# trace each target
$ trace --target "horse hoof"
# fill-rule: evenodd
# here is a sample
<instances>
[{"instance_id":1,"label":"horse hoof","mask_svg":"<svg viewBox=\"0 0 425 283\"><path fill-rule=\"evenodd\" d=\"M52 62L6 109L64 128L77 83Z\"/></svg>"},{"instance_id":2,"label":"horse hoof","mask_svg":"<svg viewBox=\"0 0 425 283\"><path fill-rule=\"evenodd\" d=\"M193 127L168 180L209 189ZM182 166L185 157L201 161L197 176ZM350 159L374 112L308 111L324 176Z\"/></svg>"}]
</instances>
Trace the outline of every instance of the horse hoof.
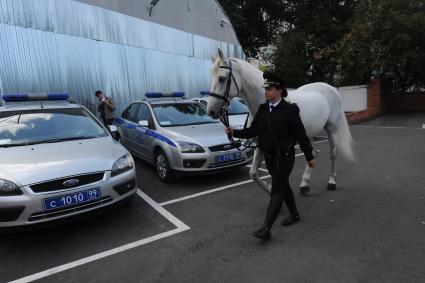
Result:
<instances>
[{"instance_id":1,"label":"horse hoof","mask_svg":"<svg viewBox=\"0 0 425 283\"><path fill-rule=\"evenodd\" d=\"M336 190L336 184L334 184L328 183L327 190L333 191Z\"/></svg>"},{"instance_id":2,"label":"horse hoof","mask_svg":"<svg viewBox=\"0 0 425 283\"><path fill-rule=\"evenodd\" d=\"M305 196L306 195L307 195L310 190L311 189L307 186L303 187L298 188L300 189L300 194Z\"/></svg>"}]
</instances>

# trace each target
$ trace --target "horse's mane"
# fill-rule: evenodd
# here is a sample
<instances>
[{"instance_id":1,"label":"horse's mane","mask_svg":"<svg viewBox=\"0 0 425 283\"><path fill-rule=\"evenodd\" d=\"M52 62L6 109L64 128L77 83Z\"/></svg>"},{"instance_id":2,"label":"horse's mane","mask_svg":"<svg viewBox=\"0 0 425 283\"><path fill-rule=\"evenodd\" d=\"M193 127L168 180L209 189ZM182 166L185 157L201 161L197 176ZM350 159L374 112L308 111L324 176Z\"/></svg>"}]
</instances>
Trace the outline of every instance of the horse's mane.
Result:
<instances>
[{"instance_id":1,"label":"horse's mane","mask_svg":"<svg viewBox=\"0 0 425 283\"><path fill-rule=\"evenodd\" d=\"M264 80L262 76L262 72L257 68L255 66L244 60L233 58L232 60L237 62L240 66L241 76L245 79L243 80L247 83L253 84L254 86L261 87L263 84Z\"/></svg>"},{"instance_id":2,"label":"horse's mane","mask_svg":"<svg viewBox=\"0 0 425 283\"><path fill-rule=\"evenodd\" d=\"M254 66L248 62L244 60L236 58L230 58L231 61L236 62L239 66L240 71L243 72L241 75L244 79L246 82L250 82L255 85L260 86L262 86L263 83L262 72L259 70ZM212 76L216 76L218 72L218 68L221 61L222 61L220 57L217 57L211 68L211 72Z\"/></svg>"}]
</instances>

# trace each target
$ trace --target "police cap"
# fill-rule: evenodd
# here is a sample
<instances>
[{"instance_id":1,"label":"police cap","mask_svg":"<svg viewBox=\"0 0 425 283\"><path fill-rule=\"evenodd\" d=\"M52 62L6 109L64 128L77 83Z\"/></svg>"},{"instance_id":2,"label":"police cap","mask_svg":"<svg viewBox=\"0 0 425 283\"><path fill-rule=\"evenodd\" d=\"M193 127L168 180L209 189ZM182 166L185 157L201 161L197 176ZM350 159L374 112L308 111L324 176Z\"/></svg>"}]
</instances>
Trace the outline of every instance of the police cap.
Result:
<instances>
[{"instance_id":1,"label":"police cap","mask_svg":"<svg viewBox=\"0 0 425 283\"><path fill-rule=\"evenodd\" d=\"M277 88L279 89L283 89L285 86L285 81L278 75L274 73L266 71L266 72L263 73L263 77L265 80L263 87L266 88L272 87L272 86Z\"/></svg>"}]
</instances>

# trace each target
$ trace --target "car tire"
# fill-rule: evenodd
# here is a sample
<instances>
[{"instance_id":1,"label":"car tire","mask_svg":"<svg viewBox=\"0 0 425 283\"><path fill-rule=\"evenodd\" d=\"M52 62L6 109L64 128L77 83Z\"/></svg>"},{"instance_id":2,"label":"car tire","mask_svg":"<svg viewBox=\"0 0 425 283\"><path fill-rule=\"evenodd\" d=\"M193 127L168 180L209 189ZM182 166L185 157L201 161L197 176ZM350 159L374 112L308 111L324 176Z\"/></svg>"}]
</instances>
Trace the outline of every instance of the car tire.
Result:
<instances>
[{"instance_id":1,"label":"car tire","mask_svg":"<svg viewBox=\"0 0 425 283\"><path fill-rule=\"evenodd\" d=\"M156 173L160 180L161 181L165 183L169 183L175 179L175 175L173 171L170 166L170 164L165 154L162 150L158 150L155 155L155 164Z\"/></svg>"}]
</instances>

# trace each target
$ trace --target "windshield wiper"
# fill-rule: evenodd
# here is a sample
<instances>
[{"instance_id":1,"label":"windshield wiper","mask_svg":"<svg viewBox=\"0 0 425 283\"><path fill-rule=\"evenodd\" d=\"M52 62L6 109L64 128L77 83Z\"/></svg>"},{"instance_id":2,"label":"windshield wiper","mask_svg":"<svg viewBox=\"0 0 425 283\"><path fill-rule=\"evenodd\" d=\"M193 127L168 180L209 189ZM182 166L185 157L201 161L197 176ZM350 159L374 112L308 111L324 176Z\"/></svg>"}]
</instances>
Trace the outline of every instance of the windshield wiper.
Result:
<instances>
[{"instance_id":1,"label":"windshield wiper","mask_svg":"<svg viewBox=\"0 0 425 283\"><path fill-rule=\"evenodd\" d=\"M97 138L99 136L78 136L80 137L75 137L61 138L45 140L31 142L19 143L4 144L0 144L0 148L1 147L5 148L10 147L25 146L41 144L46 143L55 143L67 141L80 140Z\"/></svg>"},{"instance_id":2,"label":"windshield wiper","mask_svg":"<svg viewBox=\"0 0 425 283\"><path fill-rule=\"evenodd\" d=\"M204 121L202 122L198 122L187 124L188 126L191 125L198 125L207 124L220 123L217 121Z\"/></svg>"},{"instance_id":3,"label":"windshield wiper","mask_svg":"<svg viewBox=\"0 0 425 283\"><path fill-rule=\"evenodd\" d=\"M32 142L27 143L27 145L33 145L47 143L55 143L67 141L79 140L96 138L96 136L78 136L80 137L75 137L61 138L45 140Z\"/></svg>"},{"instance_id":4,"label":"windshield wiper","mask_svg":"<svg viewBox=\"0 0 425 283\"><path fill-rule=\"evenodd\" d=\"M5 148L11 147L26 146L30 144L28 143L18 143L14 144L0 144L0 147Z\"/></svg>"}]
</instances>

